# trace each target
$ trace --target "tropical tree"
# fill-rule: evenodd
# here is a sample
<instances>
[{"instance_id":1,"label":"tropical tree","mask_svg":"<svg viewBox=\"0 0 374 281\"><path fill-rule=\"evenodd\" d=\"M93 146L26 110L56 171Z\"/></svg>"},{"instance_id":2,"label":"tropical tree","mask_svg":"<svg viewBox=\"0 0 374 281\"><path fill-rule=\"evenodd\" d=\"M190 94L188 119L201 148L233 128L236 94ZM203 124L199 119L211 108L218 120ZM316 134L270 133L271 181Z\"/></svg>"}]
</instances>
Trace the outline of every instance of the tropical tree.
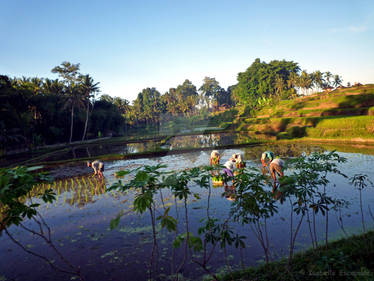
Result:
<instances>
[{"instance_id":1,"label":"tropical tree","mask_svg":"<svg viewBox=\"0 0 374 281\"><path fill-rule=\"evenodd\" d=\"M332 73L328 71L324 73L325 81L326 81L325 85L325 89L326 88L331 86L331 83L330 79L332 78Z\"/></svg>"},{"instance_id":2,"label":"tropical tree","mask_svg":"<svg viewBox=\"0 0 374 281\"><path fill-rule=\"evenodd\" d=\"M231 105L232 104L231 95L231 91L227 91L223 88L221 88L216 94L215 99L217 102L217 103L219 106L223 104Z\"/></svg>"},{"instance_id":3,"label":"tropical tree","mask_svg":"<svg viewBox=\"0 0 374 281\"><path fill-rule=\"evenodd\" d=\"M276 74L275 83L275 88L277 96L280 97L281 93L283 90L285 86L284 80L283 80L281 76L277 75Z\"/></svg>"},{"instance_id":4,"label":"tropical tree","mask_svg":"<svg viewBox=\"0 0 374 281\"><path fill-rule=\"evenodd\" d=\"M128 100L127 99L123 99L119 97L115 97L113 100L113 104L116 105L122 115L126 115L130 109L130 105Z\"/></svg>"},{"instance_id":5,"label":"tropical tree","mask_svg":"<svg viewBox=\"0 0 374 281\"><path fill-rule=\"evenodd\" d=\"M214 78L206 77L203 79L203 83L202 85L199 89L200 92L201 90L201 95L203 102L204 100L206 104L209 109L211 102L213 99L217 100L217 97L222 88L220 87L219 82Z\"/></svg>"},{"instance_id":6,"label":"tropical tree","mask_svg":"<svg viewBox=\"0 0 374 281\"><path fill-rule=\"evenodd\" d=\"M252 108L259 107L263 100L270 100L276 95L275 82L277 75L284 81L288 81L292 73L298 74L300 68L296 62L283 60L281 61L275 60L268 63L262 62L258 57L247 70L244 72L239 73L237 78L238 82L233 92L234 95L241 104L250 106ZM291 90L289 87L285 90ZM292 83L286 85L291 86Z\"/></svg>"},{"instance_id":7,"label":"tropical tree","mask_svg":"<svg viewBox=\"0 0 374 281\"><path fill-rule=\"evenodd\" d=\"M65 83L70 84L76 81L77 81L79 74L80 64L73 64L69 62L65 61L63 62L62 62L60 66L57 66L52 69L51 72L54 73L58 74L59 76L63 78Z\"/></svg>"},{"instance_id":8,"label":"tropical tree","mask_svg":"<svg viewBox=\"0 0 374 281\"><path fill-rule=\"evenodd\" d=\"M162 101L165 105L167 113L168 112L172 115L176 115L178 112L178 98L176 92L176 88L170 88L169 91L164 94L161 98L162 98Z\"/></svg>"},{"instance_id":9,"label":"tropical tree","mask_svg":"<svg viewBox=\"0 0 374 281\"><path fill-rule=\"evenodd\" d=\"M147 125L151 121L158 125L160 115L162 111L161 102L161 97L160 93L153 86L152 88L148 88L144 89L138 94L137 99L133 102L135 111L138 115L138 120L143 120Z\"/></svg>"},{"instance_id":10,"label":"tropical tree","mask_svg":"<svg viewBox=\"0 0 374 281\"><path fill-rule=\"evenodd\" d=\"M65 61L59 66L54 67L51 71L52 73L56 73L62 78L65 85L65 92L66 102L64 108L71 107L71 119L70 134L69 143L73 142L72 141L73 132L74 112L74 108L77 106L84 106L84 99L81 93L77 84L79 77L79 70L80 64L73 64L69 62Z\"/></svg>"},{"instance_id":11,"label":"tropical tree","mask_svg":"<svg viewBox=\"0 0 374 281\"><path fill-rule=\"evenodd\" d=\"M84 108L85 106L85 97L82 95L80 87L78 84L72 83L67 89L67 91L65 95L65 103L64 108L71 108L71 119L70 132L69 143L73 142L72 141L73 134L74 114L74 109L77 108Z\"/></svg>"},{"instance_id":12,"label":"tropical tree","mask_svg":"<svg viewBox=\"0 0 374 281\"><path fill-rule=\"evenodd\" d=\"M81 75L80 78L80 85L82 92L82 96L85 101L86 112L86 116L83 134L82 137L82 141L84 140L86 135L88 123L89 115L89 110L91 102L91 99L94 98L94 94L99 91L99 87L98 86L99 82L95 83L94 82L93 78L91 77L87 74L88 75Z\"/></svg>"},{"instance_id":13,"label":"tropical tree","mask_svg":"<svg viewBox=\"0 0 374 281\"><path fill-rule=\"evenodd\" d=\"M186 79L183 83L182 85L178 85L175 91L175 93L177 97L178 103L178 107L180 112L186 115L192 113L198 101L198 95L196 87L190 80Z\"/></svg>"},{"instance_id":14,"label":"tropical tree","mask_svg":"<svg viewBox=\"0 0 374 281\"><path fill-rule=\"evenodd\" d=\"M43 93L48 94L63 95L63 83L57 79L53 80L47 78L44 80L43 87Z\"/></svg>"},{"instance_id":15,"label":"tropical tree","mask_svg":"<svg viewBox=\"0 0 374 281\"><path fill-rule=\"evenodd\" d=\"M325 81L323 75L324 74L320 71L318 70L313 73L314 75L314 86L318 89L323 89L324 87Z\"/></svg>"},{"instance_id":16,"label":"tropical tree","mask_svg":"<svg viewBox=\"0 0 374 281\"><path fill-rule=\"evenodd\" d=\"M311 75L306 72L308 71L304 70L301 73L301 74L298 81L298 85L303 91L304 95L306 94L307 90L311 89L311 88L313 84L313 79Z\"/></svg>"},{"instance_id":17,"label":"tropical tree","mask_svg":"<svg viewBox=\"0 0 374 281\"><path fill-rule=\"evenodd\" d=\"M334 75L333 78L333 83L334 87L336 87L341 86L343 81L342 80L340 76L338 75Z\"/></svg>"}]
</instances>

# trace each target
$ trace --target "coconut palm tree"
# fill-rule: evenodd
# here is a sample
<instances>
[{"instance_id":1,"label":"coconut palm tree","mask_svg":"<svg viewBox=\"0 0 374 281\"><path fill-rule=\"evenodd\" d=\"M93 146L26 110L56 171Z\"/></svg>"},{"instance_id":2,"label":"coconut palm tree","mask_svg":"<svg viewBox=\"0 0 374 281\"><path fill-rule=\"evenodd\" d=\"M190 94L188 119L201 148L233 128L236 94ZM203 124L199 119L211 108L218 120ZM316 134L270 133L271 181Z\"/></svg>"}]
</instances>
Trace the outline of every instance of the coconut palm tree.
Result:
<instances>
[{"instance_id":1,"label":"coconut palm tree","mask_svg":"<svg viewBox=\"0 0 374 281\"><path fill-rule=\"evenodd\" d=\"M48 78L47 77L44 81L43 86L43 92L47 94L50 94L63 95L63 91L64 87L63 83L58 80L59 79L52 80Z\"/></svg>"},{"instance_id":2,"label":"coconut palm tree","mask_svg":"<svg viewBox=\"0 0 374 281\"><path fill-rule=\"evenodd\" d=\"M323 75L324 74L320 71L318 70L314 72L314 83L315 87L319 90L322 90L324 86L325 82Z\"/></svg>"},{"instance_id":3,"label":"coconut palm tree","mask_svg":"<svg viewBox=\"0 0 374 281\"><path fill-rule=\"evenodd\" d=\"M84 140L86 135L88 124L89 115L90 101L91 98L94 98L95 93L99 91L99 87L98 86L99 82L95 83L94 82L93 78L91 77L87 74L88 75L81 75L80 78L80 86L82 91L83 99L85 100L86 114L85 124L83 133L82 137L82 141Z\"/></svg>"},{"instance_id":4,"label":"coconut palm tree","mask_svg":"<svg viewBox=\"0 0 374 281\"><path fill-rule=\"evenodd\" d=\"M312 83L313 81L311 75L309 74L304 70L301 73L300 78L299 76L298 86L303 89L304 95L306 94L307 90L311 88L312 87Z\"/></svg>"},{"instance_id":5,"label":"coconut palm tree","mask_svg":"<svg viewBox=\"0 0 374 281\"><path fill-rule=\"evenodd\" d=\"M293 88L298 87L298 83L299 77L297 73L295 72L291 72L289 76L289 78L287 82L288 88Z\"/></svg>"},{"instance_id":6,"label":"coconut palm tree","mask_svg":"<svg viewBox=\"0 0 374 281\"><path fill-rule=\"evenodd\" d=\"M276 74L275 83L275 87L277 96L280 97L281 94L283 90L285 85L284 81L281 76L277 75Z\"/></svg>"},{"instance_id":7,"label":"coconut palm tree","mask_svg":"<svg viewBox=\"0 0 374 281\"><path fill-rule=\"evenodd\" d=\"M127 114L127 113L130 109L130 104L128 100L127 99L123 99L119 97L115 97L113 101L113 104L116 105L120 112L123 116Z\"/></svg>"},{"instance_id":8,"label":"coconut palm tree","mask_svg":"<svg viewBox=\"0 0 374 281\"><path fill-rule=\"evenodd\" d=\"M73 132L74 116L74 110L76 107L79 108L84 108L86 99L85 97L80 90L81 90L79 85L73 82L67 87L66 86L66 91L65 95L66 99L65 103L64 108L71 108L71 119L70 134L69 143L73 142L72 141Z\"/></svg>"},{"instance_id":9,"label":"coconut palm tree","mask_svg":"<svg viewBox=\"0 0 374 281\"><path fill-rule=\"evenodd\" d=\"M73 131L74 111L74 107L84 107L85 98L80 90L78 83L80 79L81 75L79 73L80 64L73 64L69 62L63 61L60 66L56 66L50 71L57 74L63 78L65 99L66 99L64 107L65 108L71 107L71 126L69 142L70 144L72 140Z\"/></svg>"},{"instance_id":10,"label":"coconut palm tree","mask_svg":"<svg viewBox=\"0 0 374 281\"><path fill-rule=\"evenodd\" d=\"M337 87L342 85L342 80L340 76L338 75L334 75L333 78L333 83L334 87Z\"/></svg>"},{"instance_id":11,"label":"coconut palm tree","mask_svg":"<svg viewBox=\"0 0 374 281\"><path fill-rule=\"evenodd\" d=\"M332 77L332 73L328 71L324 73L326 84L325 83L325 88L328 87L332 86L331 85L330 82L330 80Z\"/></svg>"}]
</instances>

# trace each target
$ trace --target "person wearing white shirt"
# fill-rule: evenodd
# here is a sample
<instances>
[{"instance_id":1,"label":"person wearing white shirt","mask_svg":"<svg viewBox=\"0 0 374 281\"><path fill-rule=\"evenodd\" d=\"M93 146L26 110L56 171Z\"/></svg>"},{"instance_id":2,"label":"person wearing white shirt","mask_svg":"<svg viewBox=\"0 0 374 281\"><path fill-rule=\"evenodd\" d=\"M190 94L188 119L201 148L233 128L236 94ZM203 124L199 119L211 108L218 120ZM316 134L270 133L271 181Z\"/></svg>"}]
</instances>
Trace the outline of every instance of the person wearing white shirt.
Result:
<instances>
[{"instance_id":1,"label":"person wearing white shirt","mask_svg":"<svg viewBox=\"0 0 374 281\"><path fill-rule=\"evenodd\" d=\"M273 191L275 191L277 187L276 186L276 180L277 182L276 173L279 177L283 177L284 176L283 169L284 165L284 161L282 159L278 158L277 158L273 160L272 160L269 167L273 180Z\"/></svg>"}]
</instances>

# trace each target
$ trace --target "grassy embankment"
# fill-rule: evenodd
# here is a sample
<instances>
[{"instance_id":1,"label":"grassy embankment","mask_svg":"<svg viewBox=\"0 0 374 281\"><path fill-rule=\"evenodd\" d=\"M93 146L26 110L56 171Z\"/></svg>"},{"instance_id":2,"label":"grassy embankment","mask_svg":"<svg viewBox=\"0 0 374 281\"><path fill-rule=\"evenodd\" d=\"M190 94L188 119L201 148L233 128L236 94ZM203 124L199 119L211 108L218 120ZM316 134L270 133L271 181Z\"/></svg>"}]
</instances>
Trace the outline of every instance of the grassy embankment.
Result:
<instances>
[{"instance_id":1,"label":"grassy embankment","mask_svg":"<svg viewBox=\"0 0 374 281\"><path fill-rule=\"evenodd\" d=\"M374 232L372 231L358 236L354 236L329 243L328 248L320 247L315 250L312 249L295 255L290 265L286 259L281 260L257 267L252 267L239 271L224 275L220 280L249 280L253 281L262 280L280 280L284 281L291 280L367 280L374 280Z\"/></svg>"},{"instance_id":2,"label":"grassy embankment","mask_svg":"<svg viewBox=\"0 0 374 281\"><path fill-rule=\"evenodd\" d=\"M266 138L276 140L288 139L333 141L350 142L361 142L374 143L374 84L368 84L363 86L339 89L329 93L320 93L292 100L282 101L275 106L270 107L266 107L256 113L257 118L240 118L235 121L233 125L237 131L241 131L245 130L253 133L254 138Z\"/></svg>"}]
</instances>

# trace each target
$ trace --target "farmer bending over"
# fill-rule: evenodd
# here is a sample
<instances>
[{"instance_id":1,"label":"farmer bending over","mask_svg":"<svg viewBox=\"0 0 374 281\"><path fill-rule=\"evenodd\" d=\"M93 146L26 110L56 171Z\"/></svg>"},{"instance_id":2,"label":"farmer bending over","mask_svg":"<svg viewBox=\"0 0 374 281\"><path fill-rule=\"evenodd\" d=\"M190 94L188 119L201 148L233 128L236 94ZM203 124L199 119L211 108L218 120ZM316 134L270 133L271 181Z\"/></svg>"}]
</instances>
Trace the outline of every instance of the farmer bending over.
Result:
<instances>
[{"instance_id":1,"label":"farmer bending over","mask_svg":"<svg viewBox=\"0 0 374 281\"><path fill-rule=\"evenodd\" d=\"M277 189L276 182L277 181L276 176L276 172L280 178L284 176L283 169L284 165L284 161L282 159L278 158L277 158L271 161L269 169L273 179L273 192Z\"/></svg>"},{"instance_id":2,"label":"farmer bending over","mask_svg":"<svg viewBox=\"0 0 374 281\"><path fill-rule=\"evenodd\" d=\"M236 167L237 169L241 169L245 167L246 165L244 161L243 160L242 154L238 153L234 154L233 155L234 160L235 158Z\"/></svg>"},{"instance_id":3,"label":"farmer bending over","mask_svg":"<svg viewBox=\"0 0 374 281\"><path fill-rule=\"evenodd\" d=\"M268 166L274 158L274 156L273 152L269 151L266 151L262 153L261 160L263 167Z\"/></svg>"},{"instance_id":4,"label":"farmer bending over","mask_svg":"<svg viewBox=\"0 0 374 281\"><path fill-rule=\"evenodd\" d=\"M214 167L219 166L220 159L220 155L218 151L217 150L213 150L211 153L210 160L210 165ZM215 170L212 170L211 172L213 176L218 175L219 175L219 171Z\"/></svg>"},{"instance_id":5,"label":"farmer bending over","mask_svg":"<svg viewBox=\"0 0 374 281\"><path fill-rule=\"evenodd\" d=\"M92 167L94 171L94 175L98 175L100 177L98 178L103 178L104 164L103 162L99 160L94 160L96 161L90 162L88 160L87 165L88 167Z\"/></svg>"},{"instance_id":6,"label":"farmer bending over","mask_svg":"<svg viewBox=\"0 0 374 281\"><path fill-rule=\"evenodd\" d=\"M232 157L224 164L225 168L223 168L223 174L224 172L227 176L232 177L234 176L233 172L235 168L235 159ZM225 181L225 186L227 185Z\"/></svg>"},{"instance_id":7,"label":"farmer bending over","mask_svg":"<svg viewBox=\"0 0 374 281\"><path fill-rule=\"evenodd\" d=\"M218 151L217 150L213 150L211 153L210 160L210 164L211 166L215 166L219 165L220 159L220 155Z\"/></svg>"}]
</instances>

